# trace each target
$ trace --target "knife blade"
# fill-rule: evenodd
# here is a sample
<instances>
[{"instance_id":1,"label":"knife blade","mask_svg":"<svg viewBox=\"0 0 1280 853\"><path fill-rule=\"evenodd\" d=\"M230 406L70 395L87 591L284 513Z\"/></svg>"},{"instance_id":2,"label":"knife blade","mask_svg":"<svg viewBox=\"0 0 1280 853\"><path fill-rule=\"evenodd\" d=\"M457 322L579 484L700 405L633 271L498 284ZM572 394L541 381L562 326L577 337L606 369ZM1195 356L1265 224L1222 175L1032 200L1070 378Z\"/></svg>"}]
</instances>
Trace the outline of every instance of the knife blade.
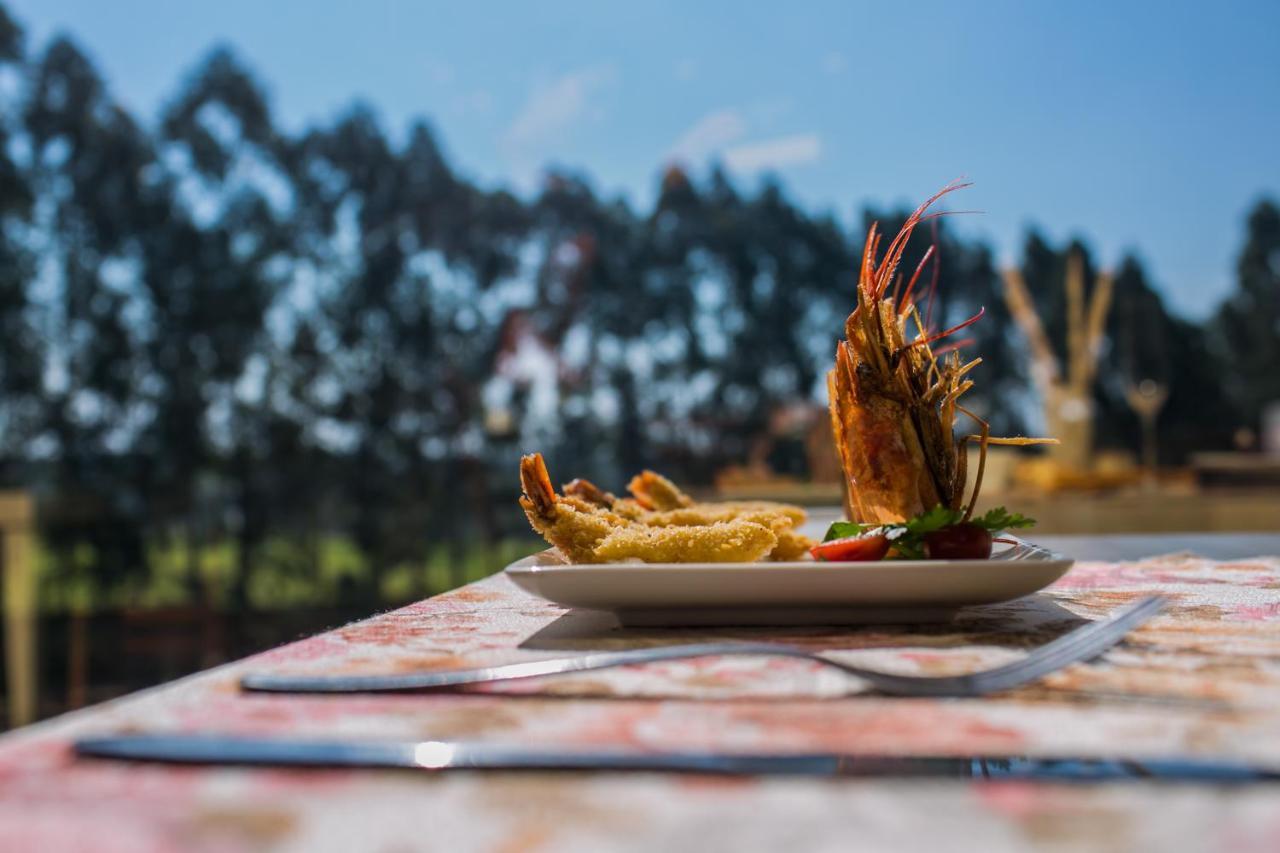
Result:
<instances>
[{"instance_id":1,"label":"knife blade","mask_svg":"<svg viewBox=\"0 0 1280 853\"><path fill-rule=\"evenodd\" d=\"M397 768L431 771L455 770L663 772L733 775L772 775L860 778L927 778L987 780L1033 780L1089 783L1123 780L1173 782L1247 783L1280 782L1280 765L1253 764L1236 760L1194 757L1092 758L1088 757L855 755L828 753L775 753L757 754L578 750L457 741L390 741L302 740L190 734L152 734L84 738L74 743L79 756L169 763L255 766Z\"/></svg>"}]
</instances>

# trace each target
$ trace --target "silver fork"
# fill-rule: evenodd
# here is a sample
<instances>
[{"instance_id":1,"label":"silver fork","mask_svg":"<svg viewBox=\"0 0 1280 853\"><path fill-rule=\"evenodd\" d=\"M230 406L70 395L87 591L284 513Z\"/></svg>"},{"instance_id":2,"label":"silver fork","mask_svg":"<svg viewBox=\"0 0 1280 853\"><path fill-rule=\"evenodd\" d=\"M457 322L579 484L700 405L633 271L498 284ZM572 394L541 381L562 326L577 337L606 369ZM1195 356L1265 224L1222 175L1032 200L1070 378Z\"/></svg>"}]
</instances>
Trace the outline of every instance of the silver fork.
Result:
<instances>
[{"instance_id":1,"label":"silver fork","mask_svg":"<svg viewBox=\"0 0 1280 853\"><path fill-rule=\"evenodd\" d=\"M1120 641L1129 632L1162 610L1167 600L1154 595L1079 628L1037 648L1020 660L986 670L955 676L919 676L888 673L848 664L793 646L770 643L705 643L605 652L472 669L429 671L397 675L303 676L252 674L243 677L241 687L250 691L296 693L348 693L440 690L534 677L711 656L776 656L814 661L855 676L885 694L913 697L973 697L1021 686L1076 662L1092 659Z\"/></svg>"}]
</instances>

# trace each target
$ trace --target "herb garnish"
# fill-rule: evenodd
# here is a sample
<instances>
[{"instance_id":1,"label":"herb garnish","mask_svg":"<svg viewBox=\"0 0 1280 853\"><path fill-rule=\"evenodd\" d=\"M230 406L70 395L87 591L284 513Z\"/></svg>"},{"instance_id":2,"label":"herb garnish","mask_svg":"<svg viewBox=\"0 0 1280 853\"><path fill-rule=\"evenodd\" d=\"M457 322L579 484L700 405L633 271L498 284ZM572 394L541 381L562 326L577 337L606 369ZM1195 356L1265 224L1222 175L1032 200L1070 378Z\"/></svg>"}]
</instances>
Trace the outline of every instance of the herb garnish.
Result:
<instances>
[{"instance_id":1,"label":"herb garnish","mask_svg":"<svg viewBox=\"0 0 1280 853\"><path fill-rule=\"evenodd\" d=\"M926 559L924 543L926 535L963 522L964 510L952 509L939 505L904 522L874 526L863 525L856 522L840 521L831 524L823 542L860 535L872 530L884 536L891 542L894 552L905 559ZM993 533L1008 529L1029 527L1035 524L1035 520L1016 513L1011 513L1002 506L993 508L984 514L971 517L967 523L981 527Z\"/></svg>"}]
</instances>

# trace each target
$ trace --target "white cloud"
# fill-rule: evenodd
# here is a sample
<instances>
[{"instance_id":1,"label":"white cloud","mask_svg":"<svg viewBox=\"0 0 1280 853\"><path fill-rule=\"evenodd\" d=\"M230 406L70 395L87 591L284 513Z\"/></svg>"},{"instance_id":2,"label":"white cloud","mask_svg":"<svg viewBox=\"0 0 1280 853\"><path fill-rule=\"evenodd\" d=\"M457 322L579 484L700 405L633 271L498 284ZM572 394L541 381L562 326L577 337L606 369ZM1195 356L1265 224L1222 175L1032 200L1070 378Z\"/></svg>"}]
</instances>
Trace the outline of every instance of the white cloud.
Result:
<instances>
[{"instance_id":1,"label":"white cloud","mask_svg":"<svg viewBox=\"0 0 1280 853\"><path fill-rule=\"evenodd\" d=\"M731 143L739 139L746 133L747 125L745 120L737 111L730 109L723 109L705 115L685 131L676 141L668 151L668 159L696 164L717 153Z\"/></svg>"},{"instance_id":2,"label":"white cloud","mask_svg":"<svg viewBox=\"0 0 1280 853\"><path fill-rule=\"evenodd\" d=\"M609 67L595 67L570 72L534 88L507 130L505 138L508 145L517 148L540 146L558 139L587 113L591 97L607 84L613 75Z\"/></svg>"},{"instance_id":3,"label":"white cloud","mask_svg":"<svg viewBox=\"0 0 1280 853\"><path fill-rule=\"evenodd\" d=\"M735 146L726 150L723 155L726 166L733 171L748 173L776 169L813 162L821 157L822 145L821 137L816 132L786 136Z\"/></svg>"},{"instance_id":4,"label":"white cloud","mask_svg":"<svg viewBox=\"0 0 1280 853\"><path fill-rule=\"evenodd\" d=\"M770 97L756 100L748 106L746 113L753 126L766 128L775 126L789 114L794 112L795 103L792 97Z\"/></svg>"}]
</instances>

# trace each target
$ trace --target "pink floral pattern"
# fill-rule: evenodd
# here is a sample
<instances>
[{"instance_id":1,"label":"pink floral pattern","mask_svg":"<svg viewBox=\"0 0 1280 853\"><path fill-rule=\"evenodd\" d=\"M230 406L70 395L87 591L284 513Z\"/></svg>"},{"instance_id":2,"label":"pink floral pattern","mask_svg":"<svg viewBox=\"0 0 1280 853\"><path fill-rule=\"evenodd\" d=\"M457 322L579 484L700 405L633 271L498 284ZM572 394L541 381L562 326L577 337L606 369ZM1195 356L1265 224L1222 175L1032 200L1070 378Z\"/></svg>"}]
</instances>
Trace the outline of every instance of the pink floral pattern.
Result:
<instances>
[{"instance_id":1,"label":"pink floral pattern","mask_svg":"<svg viewBox=\"0 0 1280 853\"><path fill-rule=\"evenodd\" d=\"M622 630L603 615L567 612L520 592L501 576L175 683L0 737L0 850L244 850L451 849L533 850L798 848L952 849L958 839L989 850L1115 848L1280 850L1280 793L1271 788L1133 785L1103 788L1003 783L835 782L805 779L729 780L665 776L483 775L162 767L74 759L68 745L78 736L128 731L188 731L379 738L453 738L648 749L815 750L904 754L1221 755L1280 763L1280 558L1219 562L1176 554L1132 564L1082 563L1046 593L1003 605L970 609L948 625L770 629ZM453 695L302 697L241 694L236 683L244 672L394 672L522 660L594 648L619 648L721 637L779 639L901 672L953 673L996 663L1155 590L1172 597L1173 606L1099 661L1070 668L1030 687L982 700L900 700L867 693L858 683L816 665L779 659L712 659L541 680Z\"/></svg>"}]
</instances>

